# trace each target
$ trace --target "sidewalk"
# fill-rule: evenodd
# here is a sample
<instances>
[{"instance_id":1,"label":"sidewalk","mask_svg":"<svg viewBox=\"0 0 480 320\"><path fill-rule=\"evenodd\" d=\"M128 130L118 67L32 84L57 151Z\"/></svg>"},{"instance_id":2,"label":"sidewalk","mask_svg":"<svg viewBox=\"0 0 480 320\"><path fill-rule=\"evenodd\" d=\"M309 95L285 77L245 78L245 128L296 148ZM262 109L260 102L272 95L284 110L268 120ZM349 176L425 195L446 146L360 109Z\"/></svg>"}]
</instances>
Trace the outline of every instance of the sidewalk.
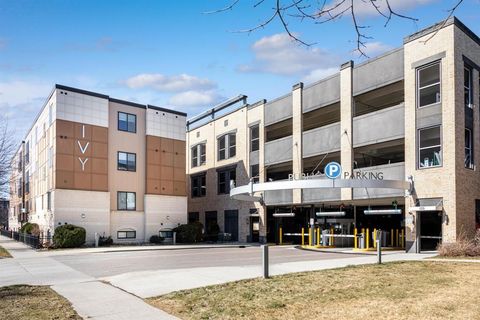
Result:
<instances>
[{"instance_id":1,"label":"sidewalk","mask_svg":"<svg viewBox=\"0 0 480 320\"><path fill-rule=\"evenodd\" d=\"M69 300L82 318L105 320L112 319L152 319L156 320L177 318L149 305L139 298L120 289L111 286L75 270L51 258L47 257L23 244L0 235L0 245L9 251L14 259L0 259L0 286L6 286L16 284L47 285Z\"/></svg>"}]
</instances>

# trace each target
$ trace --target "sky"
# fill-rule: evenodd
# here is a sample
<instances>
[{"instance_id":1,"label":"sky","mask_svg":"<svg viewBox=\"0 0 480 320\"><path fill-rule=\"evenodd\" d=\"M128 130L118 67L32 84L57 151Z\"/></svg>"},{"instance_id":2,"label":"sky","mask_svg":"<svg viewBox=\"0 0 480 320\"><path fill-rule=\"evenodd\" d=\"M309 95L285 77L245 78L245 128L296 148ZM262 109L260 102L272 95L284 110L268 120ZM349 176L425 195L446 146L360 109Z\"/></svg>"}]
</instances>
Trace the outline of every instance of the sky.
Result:
<instances>
[{"instance_id":1,"label":"sky","mask_svg":"<svg viewBox=\"0 0 480 320\"><path fill-rule=\"evenodd\" d=\"M254 8L258 0L241 0L230 10L207 14L227 6L235 0L175 0L0 0L0 116L5 117L18 140L24 136L56 83L106 94L111 97L164 107L186 112L191 117L229 98L243 93L251 104L261 99L270 100L288 93L293 85L301 81L306 84L314 82L338 71L340 64L349 60L360 62L366 60L356 50L356 36L351 17L347 15L333 22L316 24L306 20L300 21L292 14L286 16L289 29L301 40L312 45L306 46L294 41L289 37L278 19L253 32L238 32L257 26L270 17L275 1L266 0ZM394 17L385 28L385 20L364 0L354 0L354 8L360 24L368 28L361 29L369 36L364 51L369 58L400 46L404 37L445 18L456 1L446 0L389 0L394 11L419 19L415 21ZM480 0L465 0L454 14L476 33L480 34L479 16ZM385 0L377 0L381 10L385 8ZM326 3L333 5L342 0L333 0Z\"/></svg>"}]
</instances>

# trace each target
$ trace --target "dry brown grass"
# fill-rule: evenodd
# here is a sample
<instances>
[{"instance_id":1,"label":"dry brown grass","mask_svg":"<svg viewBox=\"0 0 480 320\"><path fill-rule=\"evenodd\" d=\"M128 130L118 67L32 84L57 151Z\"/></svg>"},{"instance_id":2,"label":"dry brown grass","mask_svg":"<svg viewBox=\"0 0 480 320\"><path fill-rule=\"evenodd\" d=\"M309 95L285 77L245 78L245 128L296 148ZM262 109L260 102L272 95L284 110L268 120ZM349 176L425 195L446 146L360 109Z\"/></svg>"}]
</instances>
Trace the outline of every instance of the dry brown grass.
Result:
<instances>
[{"instance_id":1,"label":"dry brown grass","mask_svg":"<svg viewBox=\"0 0 480 320\"><path fill-rule=\"evenodd\" d=\"M179 292L146 300L151 304L183 319L363 319L480 319L480 263L426 262L402 262L379 265L369 265L280 276L265 280L259 279L242 281Z\"/></svg>"},{"instance_id":2,"label":"dry brown grass","mask_svg":"<svg viewBox=\"0 0 480 320\"><path fill-rule=\"evenodd\" d=\"M9 252L7 250L0 246L0 259L5 258L11 258L11 256Z\"/></svg>"},{"instance_id":3,"label":"dry brown grass","mask_svg":"<svg viewBox=\"0 0 480 320\"><path fill-rule=\"evenodd\" d=\"M480 230L478 230L474 238L467 237L464 233L460 234L457 241L453 243L444 243L438 246L438 251L439 255L443 257L480 257Z\"/></svg>"},{"instance_id":4,"label":"dry brown grass","mask_svg":"<svg viewBox=\"0 0 480 320\"><path fill-rule=\"evenodd\" d=\"M70 319L80 320L82 319L75 311L67 300L56 293L48 287L42 286L14 285L14 286L0 287L0 319L11 320L22 320L26 319L31 320Z\"/></svg>"}]
</instances>

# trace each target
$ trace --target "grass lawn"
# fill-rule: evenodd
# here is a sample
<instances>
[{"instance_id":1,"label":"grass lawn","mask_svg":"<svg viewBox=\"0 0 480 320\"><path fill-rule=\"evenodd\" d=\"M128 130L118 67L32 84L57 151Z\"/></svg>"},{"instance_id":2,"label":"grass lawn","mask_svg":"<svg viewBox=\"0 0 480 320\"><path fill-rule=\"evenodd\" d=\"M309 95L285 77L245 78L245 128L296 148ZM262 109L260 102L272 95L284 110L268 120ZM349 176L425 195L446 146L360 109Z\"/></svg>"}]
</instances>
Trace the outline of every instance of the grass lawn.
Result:
<instances>
[{"instance_id":1,"label":"grass lawn","mask_svg":"<svg viewBox=\"0 0 480 320\"><path fill-rule=\"evenodd\" d=\"M11 256L7 250L0 246L0 259L5 258L10 258Z\"/></svg>"},{"instance_id":2,"label":"grass lawn","mask_svg":"<svg viewBox=\"0 0 480 320\"><path fill-rule=\"evenodd\" d=\"M69 302L48 287L42 286L15 285L15 286L0 287L0 319L16 320L25 319L33 320L62 319L82 319L74 310Z\"/></svg>"},{"instance_id":3,"label":"grass lawn","mask_svg":"<svg viewBox=\"0 0 480 320\"><path fill-rule=\"evenodd\" d=\"M183 319L357 319L480 319L480 264L474 263L440 262L404 262L350 267L338 269L294 274L274 277L266 280L258 279L248 280L174 293L146 300L151 304Z\"/></svg>"}]
</instances>

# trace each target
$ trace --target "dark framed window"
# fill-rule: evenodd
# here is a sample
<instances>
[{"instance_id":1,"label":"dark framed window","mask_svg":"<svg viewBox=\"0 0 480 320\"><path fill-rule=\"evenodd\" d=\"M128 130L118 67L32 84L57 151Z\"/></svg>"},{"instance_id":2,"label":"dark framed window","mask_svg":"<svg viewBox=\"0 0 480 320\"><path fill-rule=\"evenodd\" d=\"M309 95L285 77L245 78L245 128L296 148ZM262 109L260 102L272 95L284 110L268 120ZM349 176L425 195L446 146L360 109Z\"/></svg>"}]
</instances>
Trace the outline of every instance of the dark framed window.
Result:
<instances>
[{"instance_id":1,"label":"dark framed window","mask_svg":"<svg viewBox=\"0 0 480 320\"><path fill-rule=\"evenodd\" d=\"M191 194L192 198L200 197L204 197L206 194L206 175L204 172L203 174L197 175L191 177Z\"/></svg>"},{"instance_id":2,"label":"dark framed window","mask_svg":"<svg viewBox=\"0 0 480 320\"><path fill-rule=\"evenodd\" d=\"M418 130L418 168L425 168L438 167L442 165L442 154L441 131L441 126L437 126Z\"/></svg>"},{"instance_id":3,"label":"dark framed window","mask_svg":"<svg viewBox=\"0 0 480 320\"><path fill-rule=\"evenodd\" d=\"M30 182L29 171L26 171L25 178L25 193L29 193L30 191Z\"/></svg>"},{"instance_id":4,"label":"dark framed window","mask_svg":"<svg viewBox=\"0 0 480 320\"><path fill-rule=\"evenodd\" d=\"M255 165L251 165L250 168L250 176L254 184L259 182L259 165L257 164Z\"/></svg>"},{"instance_id":5,"label":"dark framed window","mask_svg":"<svg viewBox=\"0 0 480 320\"><path fill-rule=\"evenodd\" d=\"M228 168L230 169L225 169L217 171L217 181L218 179L217 188L218 194L229 194L230 192L230 185L232 180L235 185L236 177L236 168Z\"/></svg>"},{"instance_id":6,"label":"dark framed window","mask_svg":"<svg viewBox=\"0 0 480 320\"><path fill-rule=\"evenodd\" d=\"M472 132L469 128L465 128L465 167L473 169L473 145Z\"/></svg>"},{"instance_id":7,"label":"dark framed window","mask_svg":"<svg viewBox=\"0 0 480 320\"><path fill-rule=\"evenodd\" d=\"M123 152L119 151L117 155L117 169L123 171L136 171L136 154L134 153Z\"/></svg>"},{"instance_id":8,"label":"dark framed window","mask_svg":"<svg viewBox=\"0 0 480 320\"><path fill-rule=\"evenodd\" d=\"M135 239L136 237L136 231L130 230L120 230L122 231L117 231L117 239Z\"/></svg>"},{"instance_id":9,"label":"dark framed window","mask_svg":"<svg viewBox=\"0 0 480 320\"><path fill-rule=\"evenodd\" d=\"M465 106L471 108L473 108L473 103L472 76L472 68L466 65L464 68L464 98Z\"/></svg>"},{"instance_id":10,"label":"dark framed window","mask_svg":"<svg viewBox=\"0 0 480 320\"><path fill-rule=\"evenodd\" d=\"M440 61L434 63L417 69L417 105L419 108L441 102L441 70Z\"/></svg>"},{"instance_id":11,"label":"dark framed window","mask_svg":"<svg viewBox=\"0 0 480 320\"><path fill-rule=\"evenodd\" d=\"M218 138L218 160L222 160L231 158L235 156L236 154L236 134L234 133L230 133L222 136Z\"/></svg>"},{"instance_id":12,"label":"dark framed window","mask_svg":"<svg viewBox=\"0 0 480 320\"><path fill-rule=\"evenodd\" d=\"M121 191L117 192L117 210L135 211L136 209L136 193L134 192L126 192Z\"/></svg>"},{"instance_id":13,"label":"dark framed window","mask_svg":"<svg viewBox=\"0 0 480 320\"><path fill-rule=\"evenodd\" d=\"M51 192L49 192L51 191L47 192L47 210L51 210Z\"/></svg>"},{"instance_id":14,"label":"dark framed window","mask_svg":"<svg viewBox=\"0 0 480 320\"><path fill-rule=\"evenodd\" d=\"M251 152L258 151L259 149L259 141L260 143L259 134L259 125L255 125L251 127L250 128L250 150Z\"/></svg>"},{"instance_id":15,"label":"dark framed window","mask_svg":"<svg viewBox=\"0 0 480 320\"><path fill-rule=\"evenodd\" d=\"M136 115L122 112L118 112L118 130L121 131L136 133Z\"/></svg>"},{"instance_id":16,"label":"dark framed window","mask_svg":"<svg viewBox=\"0 0 480 320\"><path fill-rule=\"evenodd\" d=\"M25 145L25 164L28 164L30 159L29 160L30 146L29 141L27 141Z\"/></svg>"},{"instance_id":17,"label":"dark framed window","mask_svg":"<svg viewBox=\"0 0 480 320\"><path fill-rule=\"evenodd\" d=\"M199 212L188 212L188 224L195 223L193 222L198 222L199 220Z\"/></svg>"},{"instance_id":18,"label":"dark framed window","mask_svg":"<svg viewBox=\"0 0 480 320\"><path fill-rule=\"evenodd\" d=\"M191 166L194 167L200 166L206 163L206 145L205 143L201 143L196 145L191 148Z\"/></svg>"}]
</instances>

